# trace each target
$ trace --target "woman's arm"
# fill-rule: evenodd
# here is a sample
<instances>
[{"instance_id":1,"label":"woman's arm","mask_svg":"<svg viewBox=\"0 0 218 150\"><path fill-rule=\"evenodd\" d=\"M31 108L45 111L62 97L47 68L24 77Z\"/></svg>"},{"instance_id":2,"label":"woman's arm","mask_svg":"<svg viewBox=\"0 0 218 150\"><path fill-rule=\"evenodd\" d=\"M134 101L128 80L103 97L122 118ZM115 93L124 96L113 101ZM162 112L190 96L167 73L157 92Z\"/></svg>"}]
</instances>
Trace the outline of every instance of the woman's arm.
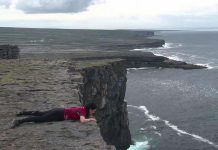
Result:
<instances>
[{"instance_id":1,"label":"woman's arm","mask_svg":"<svg viewBox=\"0 0 218 150\"><path fill-rule=\"evenodd\" d=\"M84 116L80 116L80 121L81 123L92 122L96 122L96 119L92 118L90 118L86 119Z\"/></svg>"}]
</instances>

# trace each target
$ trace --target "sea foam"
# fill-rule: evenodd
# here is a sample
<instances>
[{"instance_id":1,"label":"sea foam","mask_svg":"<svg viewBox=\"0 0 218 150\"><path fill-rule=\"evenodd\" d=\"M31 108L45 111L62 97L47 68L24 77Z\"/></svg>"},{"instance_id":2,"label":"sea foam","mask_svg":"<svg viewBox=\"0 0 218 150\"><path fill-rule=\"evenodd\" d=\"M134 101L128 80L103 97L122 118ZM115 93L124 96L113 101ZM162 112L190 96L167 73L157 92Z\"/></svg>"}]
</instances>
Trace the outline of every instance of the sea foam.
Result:
<instances>
[{"instance_id":1,"label":"sea foam","mask_svg":"<svg viewBox=\"0 0 218 150\"><path fill-rule=\"evenodd\" d=\"M216 148L218 148L218 145L211 141L198 135L192 133L188 133L188 132L178 128L179 127L175 125L166 120L162 120L160 117L150 114L149 111L146 106L138 106L128 105L128 107L130 107L138 109L142 111L143 111L147 118L148 116L149 120L156 121L163 121L165 125L172 129L172 130L176 131L178 135L183 135L181 134L191 136L193 139L206 143Z\"/></svg>"},{"instance_id":2,"label":"sea foam","mask_svg":"<svg viewBox=\"0 0 218 150\"><path fill-rule=\"evenodd\" d=\"M197 64L195 65L204 66L208 68L206 69L214 69L215 67L210 65L209 63L207 64Z\"/></svg>"},{"instance_id":3,"label":"sea foam","mask_svg":"<svg viewBox=\"0 0 218 150\"><path fill-rule=\"evenodd\" d=\"M127 150L146 150L150 148L149 143L148 145L148 141L143 141L145 142L136 142L135 145L131 145L129 149Z\"/></svg>"},{"instance_id":4,"label":"sea foam","mask_svg":"<svg viewBox=\"0 0 218 150\"><path fill-rule=\"evenodd\" d=\"M165 46L158 48L146 48L130 50L133 51L150 52L152 52L154 55L159 56L167 57L167 58L178 61L184 61L188 63L194 64L207 67L207 69L214 69L218 68L218 66L215 66L214 62L216 62L216 60L210 59L210 63L208 59L208 58L203 57L201 56L190 54L184 53L177 51L168 51L165 49L169 49L176 48L182 46L182 44L174 44L178 46L173 46L172 47L173 43L166 43Z\"/></svg>"}]
</instances>

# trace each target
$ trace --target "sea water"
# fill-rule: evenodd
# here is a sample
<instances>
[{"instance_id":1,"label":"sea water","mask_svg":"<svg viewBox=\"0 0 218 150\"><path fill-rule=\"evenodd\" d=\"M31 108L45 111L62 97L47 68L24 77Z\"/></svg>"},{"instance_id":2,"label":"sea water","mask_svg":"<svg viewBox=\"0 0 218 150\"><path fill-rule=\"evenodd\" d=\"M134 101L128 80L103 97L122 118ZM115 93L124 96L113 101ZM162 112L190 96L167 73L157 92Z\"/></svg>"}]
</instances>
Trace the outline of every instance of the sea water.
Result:
<instances>
[{"instance_id":1,"label":"sea water","mask_svg":"<svg viewBox=\"0 0 218 150\"><path fill-rule=\"evenodd\" d=\"M128 108L130 124L130 128L133 140L137 143L129 148L131 150L135 149L174 150L213 150L218 149L218 41L218 32L214 31L171 31L167 32L158 32L155 38L165 39L166 43L162 48L151 48L135 49L131 51L140 51L145 52L150 51L157 55L164 56L173 59L190 63L203 65L208 67L208 69L192 70L153 68L128 69L128 75L126 96L125 98L128 103Z\"/></svg>"}]
</instances>

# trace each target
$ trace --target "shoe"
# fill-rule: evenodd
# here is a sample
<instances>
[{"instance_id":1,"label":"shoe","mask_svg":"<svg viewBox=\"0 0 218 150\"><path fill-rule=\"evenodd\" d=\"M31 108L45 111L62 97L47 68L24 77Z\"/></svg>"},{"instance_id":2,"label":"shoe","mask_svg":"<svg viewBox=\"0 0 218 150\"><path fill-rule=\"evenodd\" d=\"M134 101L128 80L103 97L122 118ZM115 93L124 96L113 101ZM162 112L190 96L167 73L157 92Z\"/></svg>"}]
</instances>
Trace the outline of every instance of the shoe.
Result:
<instances>
[{"instance_id":1,"label":"shoe","mask_svg":"<svg viewBox=\"0 0 218 150\"><path fill-rule=\"evenodd\" d=\"M19 120L14 119L11 124L10 128L12 128L12 129L19 126L20 124Z\"/></svg>"}]
</instances>

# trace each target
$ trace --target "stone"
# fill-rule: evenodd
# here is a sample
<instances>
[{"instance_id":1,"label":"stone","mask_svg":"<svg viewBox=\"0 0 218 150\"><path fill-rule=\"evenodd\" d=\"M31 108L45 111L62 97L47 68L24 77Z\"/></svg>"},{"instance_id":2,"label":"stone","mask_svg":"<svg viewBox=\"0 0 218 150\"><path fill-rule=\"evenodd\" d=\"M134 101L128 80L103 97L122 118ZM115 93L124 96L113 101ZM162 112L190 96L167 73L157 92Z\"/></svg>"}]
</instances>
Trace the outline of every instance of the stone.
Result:
<instances>
[{"instance_id":1,"label":"stone","mask_svg":"<svg viewBox=\"0 0 218 150\"><path fill-rule=\"evenodd\" d=\"M0 45L0 59L15 59L19 58L19 54L20 50L19 50L18 46L14 45Z\"/></svg>"}]
</instances>

